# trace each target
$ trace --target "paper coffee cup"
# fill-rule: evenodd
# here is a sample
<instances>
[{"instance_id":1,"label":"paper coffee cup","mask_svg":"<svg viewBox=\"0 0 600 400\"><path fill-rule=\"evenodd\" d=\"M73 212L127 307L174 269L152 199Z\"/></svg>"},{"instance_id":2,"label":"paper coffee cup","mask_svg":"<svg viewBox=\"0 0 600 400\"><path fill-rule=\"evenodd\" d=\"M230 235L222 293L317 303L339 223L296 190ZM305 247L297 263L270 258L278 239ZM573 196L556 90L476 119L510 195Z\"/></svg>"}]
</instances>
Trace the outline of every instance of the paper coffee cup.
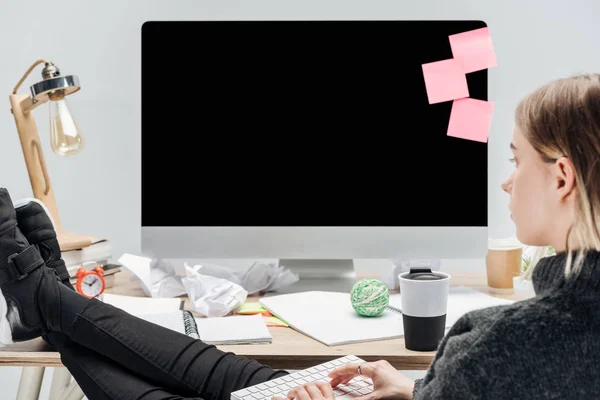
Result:
<instances>
[{"instance_id":1,"label":"paper coffee cup","mask_svg":"<svg viewBox=\"0 0 600 400\"><path fill-rule=\"evenodd\" d=\"M508 238L504 239L488 239L488 249L486 257L486 266L487 280L490 291L498 293L514 293L513 278L520 275L521 271L523 245L515 238Z\"/></svg>"},{"instance_id":2,"label":"paper coffee cup","mask_svg":"<svg viewBox=\"0 0 600 400\"><path fill-rule=\"evenodd\" d=\"M450 278L449 274L425 268L411 268L410 271L399 274L399 280L402 306L402 314L404 330L405 345L408 350L421 351L432 351L436 350L445 333L448 295Z\"/></svg>"}]
</instances>

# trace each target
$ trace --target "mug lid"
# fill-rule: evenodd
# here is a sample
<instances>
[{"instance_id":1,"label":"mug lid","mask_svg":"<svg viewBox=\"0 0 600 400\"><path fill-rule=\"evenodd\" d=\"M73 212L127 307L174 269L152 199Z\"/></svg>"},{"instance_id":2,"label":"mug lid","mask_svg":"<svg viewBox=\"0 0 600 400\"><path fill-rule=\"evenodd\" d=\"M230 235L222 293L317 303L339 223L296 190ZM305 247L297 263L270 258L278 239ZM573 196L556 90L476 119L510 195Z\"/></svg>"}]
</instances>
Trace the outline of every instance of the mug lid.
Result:
<instances>
[{"instance_id":1,"label":"mug lid","mask_svg":"<svg viewBox=\"0 0 600 400\"><path fill-rule=\"evenodd\" d=\"M448 277L445 275L434 272L432 272L431 268L410 268L410 272L401 278L413 280L425 281L442 280Z\"/></svg>"}]
</instances>

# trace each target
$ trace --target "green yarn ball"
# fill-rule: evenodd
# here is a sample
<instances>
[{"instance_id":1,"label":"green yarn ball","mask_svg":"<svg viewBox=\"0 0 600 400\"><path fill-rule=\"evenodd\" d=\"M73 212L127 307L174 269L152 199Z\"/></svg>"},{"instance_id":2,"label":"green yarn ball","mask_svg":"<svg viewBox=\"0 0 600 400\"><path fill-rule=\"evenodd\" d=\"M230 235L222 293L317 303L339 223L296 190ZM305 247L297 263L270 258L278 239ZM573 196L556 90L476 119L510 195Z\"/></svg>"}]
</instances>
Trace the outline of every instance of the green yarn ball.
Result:
<instances>
[{"instance_id":1,"label":"green yarn ball","mask_svg":"<svg viewBox=\"0 0 600 400\"><path fill-rule=\"evenodd\" d=\"M364 278L355 284L351 290L351 303L353 308L360 316L371 317L375 317L379 316L385 311L389 304L389 291L387 285L380 281L374 278Z\"/></svg>"}]
</instances>

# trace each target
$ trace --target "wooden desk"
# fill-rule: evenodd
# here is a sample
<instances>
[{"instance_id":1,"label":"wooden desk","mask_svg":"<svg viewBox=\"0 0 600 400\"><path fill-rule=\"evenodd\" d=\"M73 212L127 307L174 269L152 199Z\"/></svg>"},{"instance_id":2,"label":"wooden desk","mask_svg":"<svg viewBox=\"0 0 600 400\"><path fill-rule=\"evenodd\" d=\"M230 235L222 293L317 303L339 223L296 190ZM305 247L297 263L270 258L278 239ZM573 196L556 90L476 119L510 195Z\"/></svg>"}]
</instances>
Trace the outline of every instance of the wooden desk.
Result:
<instances>
[{"instance_id":1,"label":"wooden desk","mask_svg":"<svg viewBox=\"0 0 600 400\"><path fill-rule=\"evenodd\" d=\"M273 343L263 345L237 345L217 346L222 350L249 357L277 369L303 369L350 353L369 361L385 359L398 369L405 370L426 370L431 363L435 352L417 352L406 350L403 339L393 339L363 343L329 347L290 328L280 327L272 327ZM0 348L0 366L29 366L62 367L59 354L53 351L40 338L31 341ZM497 295L490 293L486 285L485 272L480 273L452 273L451 286L465 285L485 293L514 300L522 300L516 295ZM115 286L108 290L112 293L136 296L145 296L138 282L125 270L116 275ZM247 301L257 301L256 297L250 297ZM190 308L190 302L186 297L186 307Z\"/></svg>"}]
</instances>

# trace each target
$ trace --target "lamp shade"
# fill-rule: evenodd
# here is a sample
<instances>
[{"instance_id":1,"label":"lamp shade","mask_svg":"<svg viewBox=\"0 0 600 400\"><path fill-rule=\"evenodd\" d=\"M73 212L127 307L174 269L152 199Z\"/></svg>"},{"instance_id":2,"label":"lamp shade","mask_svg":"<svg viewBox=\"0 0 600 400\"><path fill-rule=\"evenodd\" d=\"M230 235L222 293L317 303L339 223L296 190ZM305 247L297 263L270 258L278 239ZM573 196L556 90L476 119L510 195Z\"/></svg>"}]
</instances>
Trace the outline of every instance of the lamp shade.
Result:
<instances>
[{"instance_id":1,"label":"lamp shade","mask_svg":"<svg viewBox=\"0 0 600 400\"><path fill-rule=\"evenodd\" d=\"M78 91L80 88L79 80L77 76L71 75L65 76L58 76L46 79L43 80L34 84L30 88L32 98L34 102L44 102L52 99L51 95L60 91L65 96L69 95Z\"/></svg>"}]
</instances>

